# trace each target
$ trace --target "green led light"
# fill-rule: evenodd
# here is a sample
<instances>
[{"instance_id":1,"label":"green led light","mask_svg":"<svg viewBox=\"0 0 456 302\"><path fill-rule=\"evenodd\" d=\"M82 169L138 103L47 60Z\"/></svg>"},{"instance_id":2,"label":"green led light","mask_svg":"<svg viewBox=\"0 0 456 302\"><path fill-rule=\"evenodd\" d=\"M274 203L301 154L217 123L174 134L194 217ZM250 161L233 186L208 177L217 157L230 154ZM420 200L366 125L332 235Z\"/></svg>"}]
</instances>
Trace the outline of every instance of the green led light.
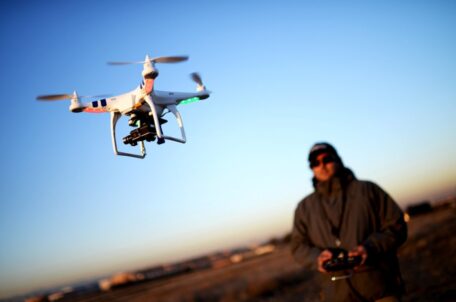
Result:
<instances>
[{"instance_id":1,"label":"green led light","mask_svg":"<svg viewBox=\"0 0 456 302\"><path fill-rule=\"evenodd\" d=\"M199 97L191 97L193 98L189 98L181 101L180 104L187 104L199 101L200 100Z\"/></svg>"}]
</instances>

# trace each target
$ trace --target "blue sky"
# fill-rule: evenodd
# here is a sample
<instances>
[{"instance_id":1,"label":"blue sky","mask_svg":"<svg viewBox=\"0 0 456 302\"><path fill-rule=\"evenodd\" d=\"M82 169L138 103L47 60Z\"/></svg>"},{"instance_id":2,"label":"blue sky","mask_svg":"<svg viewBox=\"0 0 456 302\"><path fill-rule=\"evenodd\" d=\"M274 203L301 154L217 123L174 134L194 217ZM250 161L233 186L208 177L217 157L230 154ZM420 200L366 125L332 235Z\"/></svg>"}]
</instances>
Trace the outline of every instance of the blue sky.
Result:
<instances>
[{"instance_id":1,"label":"blue sky","mask_svg":"<svg viewBox=\"0 0 456 302\"><path fill-rule=\"evenodd\" d=\"M290 231L293 211L298 201L312 191L306 159L309 148L315 141L329 141L335 145L347 166L351 167L359 178L372 180L379 184L403 206L419 200L440 198L456 193L456 82L456 36L455 5L452 1L143 1L17 1L0 4L1 70L0 97L4 110L1 127L0 240L0 297L35 289L176 260L230 247L255 243ZM168 142L161 146L151 143L146 146L149 155L143 160L113 156L108 115L69 113L67 102L44 103L35 101L36 95L77 91L83 95L123 93L136 87L141 79L141 66L111 67L106 61L139 61L148 53L153 57L165 55L190 55L189 62L158 66L160 74L155 87L160 90L192 91L196 89L187 74L199 71L206 85L213 93L208 100L180 107L188 139L185 145ZM173 134L177 129L171 118L166 129ZM126 134L129 129L124 118L120 131Z\"/></svg>"}]
</instances>

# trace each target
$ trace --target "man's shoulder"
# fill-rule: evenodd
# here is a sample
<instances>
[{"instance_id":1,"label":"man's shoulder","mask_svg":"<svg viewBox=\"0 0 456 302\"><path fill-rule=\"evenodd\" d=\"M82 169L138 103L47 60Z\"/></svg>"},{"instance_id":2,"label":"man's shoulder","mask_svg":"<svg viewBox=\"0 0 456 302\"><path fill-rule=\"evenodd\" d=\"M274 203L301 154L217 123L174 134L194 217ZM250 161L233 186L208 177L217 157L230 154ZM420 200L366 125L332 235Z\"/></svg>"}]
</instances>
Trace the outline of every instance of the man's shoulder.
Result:
<instances>
[{"instance_id":1,"label":"man's shoulder","mask_svg":"<svg viewBox=\"0 0 456 302\"><path fill-rule=\"evenodd\" d=\"M379 185L372 181L368 180L365 180L355 179L352 181L352 185L356 187L359 187L371 189L381 189Z\"/></svg>"},{"instance_id":2,"label":"man's shoulder","mask_svg":"<svg viewBox=\"0 0 456 302\"><path fill-rule=\"evenodd\" d=\"M355 194L363 194L371 196L377 196L378 194L382 194L386 192L376 183L372 181L368 180L360 180L356 179L352 181L351 185L352 189L350 191Z\"/></svg>"},{"instance_id":3,"label":"man's shoulder","mask_svg":"<svg viewBox=\"0 0 456 302\"><path fill-rule=\"evenodd\" d=\"M314 191L303 198L298 204L297 208L305 208L312 207L314 203L318 201L318 195L316 191Z\"/></svg>"}]
</instances>

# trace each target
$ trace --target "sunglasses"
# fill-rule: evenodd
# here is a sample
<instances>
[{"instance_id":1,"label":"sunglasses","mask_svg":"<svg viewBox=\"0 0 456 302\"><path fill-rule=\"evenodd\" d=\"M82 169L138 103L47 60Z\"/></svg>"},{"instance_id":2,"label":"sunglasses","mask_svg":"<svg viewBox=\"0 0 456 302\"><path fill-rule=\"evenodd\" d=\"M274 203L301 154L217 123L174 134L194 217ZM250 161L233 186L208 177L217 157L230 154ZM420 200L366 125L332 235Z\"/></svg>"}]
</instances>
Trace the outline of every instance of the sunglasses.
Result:
<instances>
[{"instance_id":1,"label":"sunglasses","mask_svg":"<svg viewBox=\"0 0 456 302\"><path fill-rule=\"evenodd\" d=\"M333 156L332 156L329 155L322 158L321 161L317 159L310 161L310 168L314 168L320 166L322 164L328 164L334 162L335 162L335 160Z\"/></svg>"}]
</instances>

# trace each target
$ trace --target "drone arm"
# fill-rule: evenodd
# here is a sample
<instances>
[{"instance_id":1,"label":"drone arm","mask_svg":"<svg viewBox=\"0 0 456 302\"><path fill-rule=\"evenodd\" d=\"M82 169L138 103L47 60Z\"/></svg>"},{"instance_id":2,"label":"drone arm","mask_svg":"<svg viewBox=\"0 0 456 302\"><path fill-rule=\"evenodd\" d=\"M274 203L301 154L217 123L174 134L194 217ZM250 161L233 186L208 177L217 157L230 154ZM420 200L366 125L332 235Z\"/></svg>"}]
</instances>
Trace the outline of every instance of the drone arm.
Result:
<instances>
[{"instance_id":1,"label":"drone arm","mask_svg":"<svg viewBox=\"0 0 456 302\"><path fill-rule=\"evenodd\" d=\"M186 143L186 137L184 128L181 115L180 114L176 107L176 105L168 105L167 108L169 111L173 113L176 118L178 125L180 129L182 138L176 138L168 136L164 136L165 139L167 139L175 141L181 143Z\"/></svg>"},{"instance_id":2,"label":"drone arm","mask_svg":"<svg viewBox=\"0 0 456 302\"><path fill-rule=\"evenodd\" d=\"M132 157L144 159L146 155L144 143L143 141L140 142L141 148L141 155L122 152L118 151L116 139L116 126L117 122L121 116L121 114L117 112L111 112L111 131L112 141L114 152L115 155Z\"/></svg>"}]
</instances>

